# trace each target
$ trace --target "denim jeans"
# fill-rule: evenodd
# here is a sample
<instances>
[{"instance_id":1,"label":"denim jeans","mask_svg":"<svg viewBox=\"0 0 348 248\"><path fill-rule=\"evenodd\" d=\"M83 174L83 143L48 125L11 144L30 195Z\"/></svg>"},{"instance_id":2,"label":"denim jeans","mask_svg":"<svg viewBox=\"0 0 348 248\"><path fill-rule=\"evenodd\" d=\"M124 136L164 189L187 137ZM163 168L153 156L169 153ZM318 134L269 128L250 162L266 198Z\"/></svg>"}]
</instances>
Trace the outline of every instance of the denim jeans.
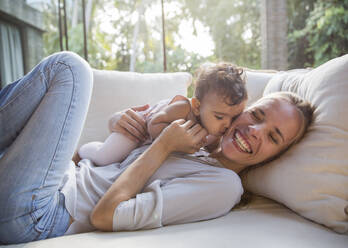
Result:
<instances>
[{"instance_id":1,"label":"denim jeans","mask_svg":"<svg viewBox=\"0 0 348 248\"><path fill-rule=\"evenodd\" d=\"M76 54L68 52L63 52L52 55L45 59L29 73L19 80L5 87L0 93L0 243L18 243L44 239L63 235L68 228L70 216L66 209L64 196L60 191L63 175L68 168L82 130L88 108L92 87L92 72L88 64Z\"/></svg>"}]
</instances>

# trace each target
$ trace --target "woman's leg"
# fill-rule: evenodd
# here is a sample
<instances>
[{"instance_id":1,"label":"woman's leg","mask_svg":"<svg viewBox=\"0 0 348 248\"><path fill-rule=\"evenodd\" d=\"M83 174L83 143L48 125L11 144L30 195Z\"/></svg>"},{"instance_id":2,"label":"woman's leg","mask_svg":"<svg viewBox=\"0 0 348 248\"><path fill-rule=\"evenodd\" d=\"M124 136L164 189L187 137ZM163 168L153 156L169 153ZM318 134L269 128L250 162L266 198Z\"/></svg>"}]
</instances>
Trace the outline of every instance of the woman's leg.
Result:
<instances>
[{"instance_id":1,"label":"woman's leg","mask_svg":"<svg viewBox=\"0 0 348 248\"><path fill-rule=\"evenodd\" d=\"M16 243L47 238L64 234L69 222L69 216L64 205L64 197L59 190L63 176L69 165L80 135L88 108L92 86L92 72L87 63L75 54L67 52L63 52L51 56L45 59L28 74L0 94L0 152L2 152L0 159L0 242L7 243Z\"/></svg>"}]
</instances>

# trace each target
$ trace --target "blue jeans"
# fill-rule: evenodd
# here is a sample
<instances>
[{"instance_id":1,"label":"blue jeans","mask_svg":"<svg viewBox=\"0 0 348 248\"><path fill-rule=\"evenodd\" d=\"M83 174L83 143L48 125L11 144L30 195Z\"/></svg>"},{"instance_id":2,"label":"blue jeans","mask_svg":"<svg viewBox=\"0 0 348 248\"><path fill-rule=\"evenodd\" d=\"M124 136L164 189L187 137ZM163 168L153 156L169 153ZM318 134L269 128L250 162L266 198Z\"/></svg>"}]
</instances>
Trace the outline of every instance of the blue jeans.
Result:
<instances>
[{"instance_id":1,"label":"blue jeans","mask_svg":"<svg viewBox=\"0 0 348 248\"><path fill-rule=\"evenodd\" d=\"M45 59L23 78L4 88L0 93L0 243L19 243L59 236L63 235L68 228L70 216L66 209L64 196L60 191L63 175L68 168L82 130L88 108L92 87L92 72L88 64L76 54L68 52L63 52L52 55Z\"/></svg>"}]
</instances>

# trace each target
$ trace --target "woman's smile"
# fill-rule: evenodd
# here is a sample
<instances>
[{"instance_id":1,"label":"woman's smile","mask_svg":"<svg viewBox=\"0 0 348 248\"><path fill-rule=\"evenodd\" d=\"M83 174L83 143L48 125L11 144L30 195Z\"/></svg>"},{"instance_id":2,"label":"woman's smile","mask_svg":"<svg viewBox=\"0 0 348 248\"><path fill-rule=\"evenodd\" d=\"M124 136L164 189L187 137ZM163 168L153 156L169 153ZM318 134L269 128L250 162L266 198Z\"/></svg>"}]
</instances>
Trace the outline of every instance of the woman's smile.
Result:
<instances>
[{"instance_id":1,"label":"woman's smile","mask_svg":"<svg viewBox=\"0 0 348 248\"><path fill-rule=\"evenodd\" d=\"M223 150L228 150L233 148L233 147L238 151L242 153L252 154L252 147L246 136L239 130L237 128L233 130L229 133L222 139L224 139L222 144L223 146Z\"/></svg>"},{"instance_id":2,"label":"woman's smile","mask_svg":"<svg viewBox=\"0 0 348 248\"><path fill-rule=\"evenodd\" d=\"M231 131L226 134L223 138L221 142L221 147L224 154L238 153L248 155L252 154L252 147L246 135L242 133L242 131L237 128L234 128L228 131Z\"/></svg>"},{"instance_id":3,"label":"woman's smile","mask_svg":"<svg viewBox=\"0 0 348 248\"><path fill-rule=\"evenodd\" d=\"M251 147L249 143L242 133L238 130L235 130L233 138L233 142L236 148L240 150L242 152L248 153L252 153L252 151Z\"/></svg>"}]
</instances>

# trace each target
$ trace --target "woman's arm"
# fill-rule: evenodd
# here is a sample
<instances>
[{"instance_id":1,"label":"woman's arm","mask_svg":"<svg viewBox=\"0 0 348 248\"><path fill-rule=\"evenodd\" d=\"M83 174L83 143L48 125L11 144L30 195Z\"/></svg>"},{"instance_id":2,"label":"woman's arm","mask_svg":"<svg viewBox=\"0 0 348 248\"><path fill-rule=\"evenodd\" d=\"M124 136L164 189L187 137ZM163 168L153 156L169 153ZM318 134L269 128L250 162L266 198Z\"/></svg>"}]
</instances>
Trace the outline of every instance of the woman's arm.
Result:
<instances>
[{"instance_id":1,"label":"woman's arm","mask_svg":"<svg viewBox=\"0 0 348 248\"><path fill-rule=\"evenodd\" d=\"M141 191L145 184L148 180L162 164L171 152L177 151L189 153L193 153L200 148L200 144L207 134L207 131L197 124L195 124L191 121L178 120L171 123L142 155L131 164L112 185L96 205L91 214L90 218L92 225L98 229L106 231L112 231L114 211L121 202L126 201L132 198Z\"/></svg>"},{"instance_id":2,"label":"woman's arm","mask_svg":"<svg viewBox=\"0 0 348 248\"><path fill-rule=\"evenodd\" d=\"M164 179L157 178L135 197L127 201L122 202L115 210L113 216L113 231L117 231L147 229L157 228L165 225L187 223L215 218L227 214L240 200L243 190L239 176L231 170L224 169L198 163L198 162L176 157L176 159L164 161L165 170L168 177ZM160 174L164 173L163 170Z\"/></svg>"}]
</instances>

